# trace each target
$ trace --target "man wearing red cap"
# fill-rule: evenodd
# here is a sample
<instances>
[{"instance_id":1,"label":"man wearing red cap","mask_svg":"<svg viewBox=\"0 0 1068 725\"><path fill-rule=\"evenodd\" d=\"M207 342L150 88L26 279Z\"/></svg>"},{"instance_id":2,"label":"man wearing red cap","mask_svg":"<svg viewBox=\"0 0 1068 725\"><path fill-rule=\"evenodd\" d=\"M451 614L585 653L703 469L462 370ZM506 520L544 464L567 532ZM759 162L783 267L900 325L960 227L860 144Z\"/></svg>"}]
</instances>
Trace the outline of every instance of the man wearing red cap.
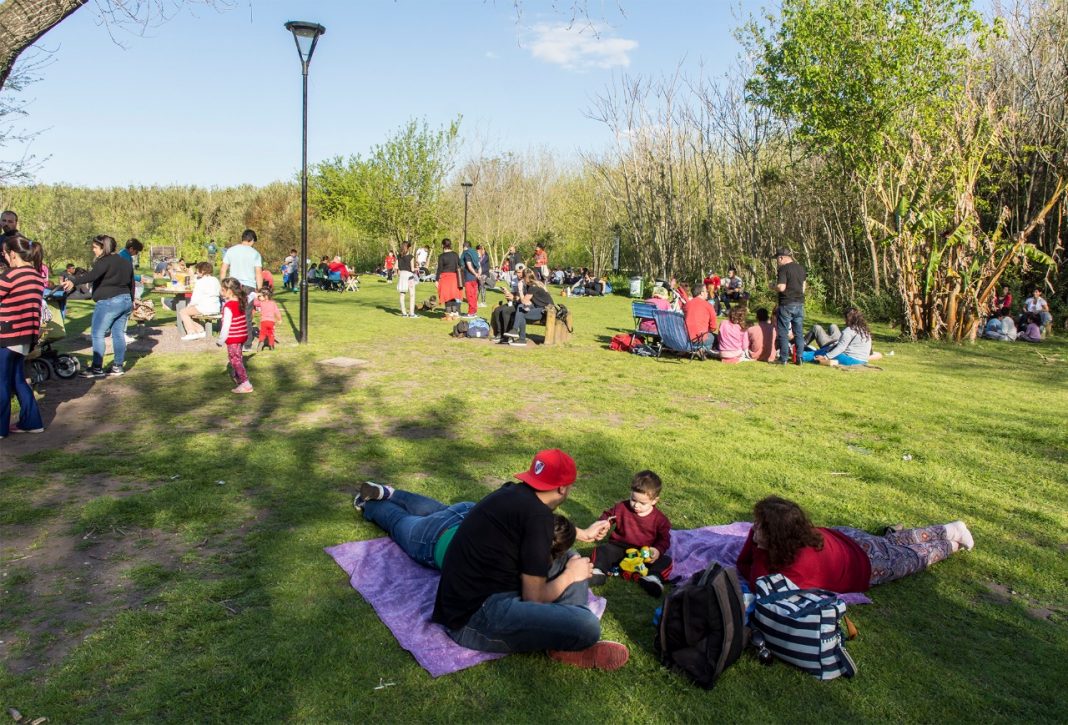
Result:
<instances>
[{"instance_id":1,"label":"man wearing red cap","mask_svg":"<svg viewBox=\"0 0 1068 725\"><path fill-rule=\"evenodd\" d=\"M482 499L460 524L445 554L433 617L460 646L491 652L518 652L547 651L552 658L581 667L613 670L623 666L630 655L623 644L600 640L600 621L588 607L588 584L593 568L588 557L573 556L559 574L550 578L553 510L566 500L577 473L573 459L558 448L537 452L528 470L515 475L521 483L506 485ZM603 539L611 525L603 520L577 532L577 539L588 542Z\"/></svg>"}]
</instances>

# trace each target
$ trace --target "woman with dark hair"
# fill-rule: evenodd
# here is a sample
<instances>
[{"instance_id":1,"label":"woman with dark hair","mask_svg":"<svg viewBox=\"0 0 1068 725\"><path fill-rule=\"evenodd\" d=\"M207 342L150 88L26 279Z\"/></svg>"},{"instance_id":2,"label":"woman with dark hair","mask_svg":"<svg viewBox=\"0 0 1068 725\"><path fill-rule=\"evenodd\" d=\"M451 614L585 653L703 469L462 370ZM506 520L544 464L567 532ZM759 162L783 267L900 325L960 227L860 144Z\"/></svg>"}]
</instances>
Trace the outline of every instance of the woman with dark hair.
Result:
<instances>
[{"instance_id":1,"label":"woman with dark hair","mask_svg":"<svg viewBox=\"0 0 1068 725\"><path fill-rule=\"evenodd\" d=\"M15 233L0 240L0 258L7 267L0 275L0 440L10 433L41 433L45 429L32 390L27 383L24 368L25 357L35 345L40 333L44 280L41 274L43 259L43 247ZM10 426L11 399L13 395L19 400L20 413L16 425Z\"/></svg>"},{"instance_id":2,"label":"woman with dark hair","mask_svg":"<svg viewBox=\"0 0 1068 725\"><path fill-rule=\"evenodd\" d=\"M64 282L64 287L68 292L78 285L89 282L92 286L92 297L95 302L91 327L93 357L91 367L79 373L82 377L93 378L120 376L124 374L123 366L126 350L125 327L133 306L134 292L134 269L130 260L116 253L117 247L115 240L108 235L98 235L92 239L92 248L95 259L93 266L85 273L75 275ZM103 360L105 352L105 335L110 329L114 353L113 363L108 371L103 370Z\"/></svg>"},{"instance_id":3,"label":"woman with dark hair","mask_svg":"<svg viewBox=\"0 0 1068 725\"><path fill-rule=\"evenodd\" d=\"M447 238L442 240L442 252L438 258L436 277L439 300L445 304L446 318L459 318L462 284L460 277L461 273L461 267L459 255L452 250L452 241Z\"/></svg>"},{"instance_id":4,"label":"woman with dark hair","mask_svg":"<svg viewBox=\"0 0 1068 725\"><path fill-rule=\"evenodd\" d=\"M864 316L858 308L849 308L845 314L845 326L836 342L824 346L815 351L805 351L802 358L806 362L816 362L823 365L865 365L872 355L872 337Z\"/></svg>"},{"instance_id":5,"label":"woman with dark hair","mask_svg":"<svg viewBox=\"0 0 1068 725\"><path fill-rule=\"evenodd\" d=\"M738 571L754 585L758 577L780 572L800 588L821 588L840 593L865 591L875 585L895 580L920 571L948 557L961 548L972 550L974 543L971 533L962 521L913 529L888 532L885 536L877 536L849 527L815 528L802 508L797 503L775 496L770 496L756 503L753 511L754 523L737 561Z\"/></svg>"}]
</instances>

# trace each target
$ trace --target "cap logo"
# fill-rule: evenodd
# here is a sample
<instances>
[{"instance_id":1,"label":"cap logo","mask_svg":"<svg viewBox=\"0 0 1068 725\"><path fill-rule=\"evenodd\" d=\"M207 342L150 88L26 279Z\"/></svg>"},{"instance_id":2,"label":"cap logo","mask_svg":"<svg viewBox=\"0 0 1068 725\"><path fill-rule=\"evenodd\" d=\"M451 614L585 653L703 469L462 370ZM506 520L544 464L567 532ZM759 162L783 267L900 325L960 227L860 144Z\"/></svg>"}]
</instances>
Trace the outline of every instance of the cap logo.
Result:
<instances>
[{"instance_id":1,"label":"cap logo","mask_svg":"<svg viewBox=\"0 0 1068 725\"><path fill-rule=\"evenodd\" d=\"M544 471L545 465L541 460L535 460L534 471L535 475L539 475Z\"/></svg>"}]
</instances>

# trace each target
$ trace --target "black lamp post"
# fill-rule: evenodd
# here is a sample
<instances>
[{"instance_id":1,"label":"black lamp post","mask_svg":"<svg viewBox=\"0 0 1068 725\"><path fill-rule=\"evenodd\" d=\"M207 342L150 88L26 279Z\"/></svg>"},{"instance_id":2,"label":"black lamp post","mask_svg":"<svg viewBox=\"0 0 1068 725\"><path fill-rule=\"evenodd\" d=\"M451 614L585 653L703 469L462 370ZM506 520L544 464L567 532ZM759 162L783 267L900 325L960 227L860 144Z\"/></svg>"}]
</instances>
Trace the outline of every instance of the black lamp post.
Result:
<instances>
[{"instance_id":1,"label":"black lamp post","mask_svg":"<svg viewBox=\"0 0 1068 725\"><path fill-rule=\"evenodd\" d=\"M300 21L285 22L285 28L293 34L301 61L303 81L302 159L301 194L301 255L299 264L300 274L300 315L298 343L306 343L308 330L308 297L307 274L308 245L307 234L308 221L307 204L307 129L308 71L311 59L319 37L325 33L325 27L319 24Z\"/></svg>"},{"instance_id":2,"label":"black lamp post","mask_svg":"<svg viewBox=\"0 0 1068 725\"><path fill-rule=\"evenodd\" d=\"M471 181L462 181L461 186L463 187L465 204L464 205L464 215L463 238L463 242L467 242L468 205L470 191L473 184Z\"/></svg>"}]
</instances>

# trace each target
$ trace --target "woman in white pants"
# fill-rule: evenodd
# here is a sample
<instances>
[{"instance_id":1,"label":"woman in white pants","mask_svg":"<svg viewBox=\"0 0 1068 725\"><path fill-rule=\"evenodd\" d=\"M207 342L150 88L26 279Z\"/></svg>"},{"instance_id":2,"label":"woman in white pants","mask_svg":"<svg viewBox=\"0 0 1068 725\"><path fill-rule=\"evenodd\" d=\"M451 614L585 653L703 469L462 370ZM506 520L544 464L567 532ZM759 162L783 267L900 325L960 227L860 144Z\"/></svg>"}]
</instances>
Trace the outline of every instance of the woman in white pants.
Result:
<instances>
[{"instance_id":1,"label":"woman in white pants","mask_svg":"<svg viewBox=\"0 0 1068 725\"><path fill-rule=\"evenodd\" d=\"M399 293L400 306L402 317L418 317L415 313L415 302L417 277L413 268L413 257L411 253L411 243L403 242L401 246L401 253L397 260L398 274L397 288ZM406 292L410 297L406 307Z\"/></svg>"}]
</instances>

